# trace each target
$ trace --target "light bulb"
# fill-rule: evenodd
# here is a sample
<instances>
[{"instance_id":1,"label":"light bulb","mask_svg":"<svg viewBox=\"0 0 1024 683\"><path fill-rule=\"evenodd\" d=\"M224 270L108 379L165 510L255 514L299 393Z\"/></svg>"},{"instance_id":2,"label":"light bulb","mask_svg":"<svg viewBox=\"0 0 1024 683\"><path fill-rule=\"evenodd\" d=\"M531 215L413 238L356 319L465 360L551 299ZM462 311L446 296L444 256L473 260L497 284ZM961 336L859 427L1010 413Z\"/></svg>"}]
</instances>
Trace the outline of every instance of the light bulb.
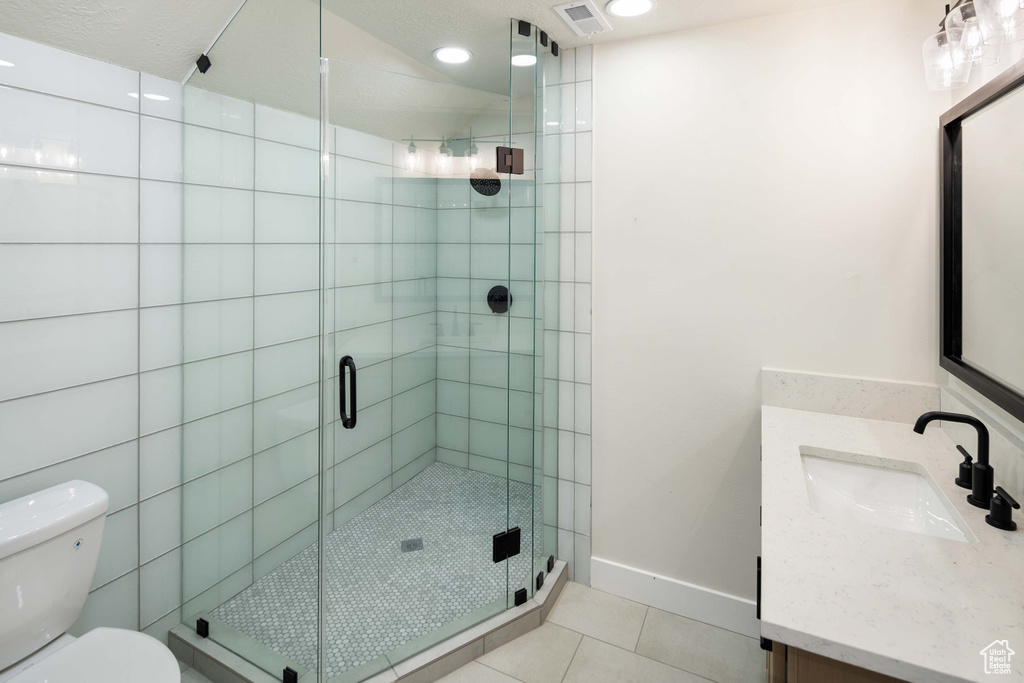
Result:
<instances>
[{"instance_id":1,"label":"light bulb","mask_svg":"<svg viewBox=\"0 0 1024 683\"><path fill-rule=\"evenodd\" d=\"M412 171L416 169L418 162L418 151L414 142L411 142L407 149L405 163L407 170Z\"/></svg>"},{"instance_id":2,"label":"light bulb","mask_svg":"<svg viewBox=\"0 0 1024 683\"><path fill-rule=\"evenodd\" d=\"M929 88L935 90L945 90L961 87L967 83L972 63L966 59L961 44L963 30L958 28L947 28L928 38L922 46L922 54Z\"/></svg>"},{"instance_id":3,"label":"light bulb","mask_svg":"<svg viewBox=\"0 0 1024 683\"><path fill-rule=\"evenodd\" d=\"M606 7L607 11L614 16L625 17L633 17L642 15L651 11L655 6L655 0L611 0Z\"/></svg>"},{"instance_id":4,"label":"light bulb","mask_svg":"<svg viewBox=\"0 0 1024 683\"><path fill-rule=\"evenodd\" d=\"M472 57L472 53L466 49L459 47L449 46L438 48L433 52L433 56L439 61L450 64L458 64L468 62Z\"/></svg>"},{"instance_id":5,"label":"light bulb","mask_svg":"<svg viewBox=\"0 0 1024 683\"><path fill-rule=\"evenodd\" d=\"M1024 9L1021 5L1021 0L974 0L974 6L985 45L995 45L1015 42L1024 38Z\"/></svg>"},{"instance_id":6,"label":"light bulb","mask_svg":"<svg viewBox=\"0 0 1024 683\"><path fill-rule=\"evenodd\" d=\"M968 0L950 11L945 20L945 28L958 28L963 30L960 46L963 52L965 60L983 66L990 66L999 62L999 55L997 50L986 47L974 4L971 0Z\"/></svg>"}]
</instances>

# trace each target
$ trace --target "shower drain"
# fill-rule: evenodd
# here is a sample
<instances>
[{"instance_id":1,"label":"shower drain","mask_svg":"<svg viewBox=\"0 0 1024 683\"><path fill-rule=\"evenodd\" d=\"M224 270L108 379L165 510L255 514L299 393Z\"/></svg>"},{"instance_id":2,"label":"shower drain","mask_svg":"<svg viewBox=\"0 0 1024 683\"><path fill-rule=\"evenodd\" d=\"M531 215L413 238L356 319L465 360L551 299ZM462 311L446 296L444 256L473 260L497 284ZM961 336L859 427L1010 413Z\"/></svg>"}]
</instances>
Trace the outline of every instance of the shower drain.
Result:
<instances>
[{"instance_id":1,"label":"shower drain","mask_svg":"<svg viewBox=\"0 0 1024 683\"><path fill-rule=\"evenodd\" d=\"M401 541L401 549L402 553L423 550L423 542L422 538L415 538Z\"/></svg>"}]
</instances>

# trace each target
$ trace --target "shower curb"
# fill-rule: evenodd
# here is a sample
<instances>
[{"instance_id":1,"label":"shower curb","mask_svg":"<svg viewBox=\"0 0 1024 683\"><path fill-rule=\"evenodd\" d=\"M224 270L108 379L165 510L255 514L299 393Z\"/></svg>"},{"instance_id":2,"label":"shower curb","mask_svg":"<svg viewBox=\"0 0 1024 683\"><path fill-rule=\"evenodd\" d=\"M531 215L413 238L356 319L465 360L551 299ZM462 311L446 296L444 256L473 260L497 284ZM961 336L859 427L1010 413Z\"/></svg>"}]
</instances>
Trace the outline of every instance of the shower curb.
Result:
<instances>
[{"instance_id":1,"label":"shower curb","mask_svg":"<svg viewBox=\"0 0 1024 683\"><path fill-rule=\"evenodd\" d=\"M432 683L481 656L539 627L547 618L567 581L566 563L558 560L545 580L545 584L534 596L522 605L504 611L432 647L364 680L363 683ZM169 647L178 659L215 683L274 683L279 680L233 652L209 639L200 637L191 628L181 624L168 633ZM299 678L300 683L312 683L317 679L314 671Z\"/></svg>"}]
</instances>

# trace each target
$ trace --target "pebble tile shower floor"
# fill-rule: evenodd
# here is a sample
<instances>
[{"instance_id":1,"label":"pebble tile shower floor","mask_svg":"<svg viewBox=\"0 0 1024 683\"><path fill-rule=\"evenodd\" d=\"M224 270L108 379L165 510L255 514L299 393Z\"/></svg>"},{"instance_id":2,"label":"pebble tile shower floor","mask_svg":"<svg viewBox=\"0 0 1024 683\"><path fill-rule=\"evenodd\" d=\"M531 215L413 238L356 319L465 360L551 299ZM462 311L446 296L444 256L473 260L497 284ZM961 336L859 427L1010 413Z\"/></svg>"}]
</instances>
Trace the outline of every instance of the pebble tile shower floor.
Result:
<instances>
[{"instance_id":1,"label":"pebble tile shower floor","mask_svg":"<svg viewBox=\"0 0 1024 683\"><path fill-rule=\"evenodd\" d=\"M492 534L505 528L507 498L509 526L522 526L524 543L528 541L531 506L536 529L541 530L540 488L441 463L434 464L326 538L324 589L324 639L326 676L330 678L368 662L527 585L532 574L531 557L527 549L507 563L492 563ZM210 615L285 657L309 669L316 669L317 645L317 545L314 544L216 609ZM423 550L402 552L402 541L422 538ZM542 533L537 534L534 557L541 556Z\"/></svg>"}]
</instances>

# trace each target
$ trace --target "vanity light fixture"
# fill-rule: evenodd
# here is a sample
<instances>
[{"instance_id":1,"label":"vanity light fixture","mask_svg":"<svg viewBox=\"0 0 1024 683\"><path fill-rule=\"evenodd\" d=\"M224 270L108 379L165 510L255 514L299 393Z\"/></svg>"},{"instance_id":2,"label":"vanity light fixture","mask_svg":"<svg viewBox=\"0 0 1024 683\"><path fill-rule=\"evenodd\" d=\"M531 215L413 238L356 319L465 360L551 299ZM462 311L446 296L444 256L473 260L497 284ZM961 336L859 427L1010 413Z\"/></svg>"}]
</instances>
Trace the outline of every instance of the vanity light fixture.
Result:
<instances>
[{"instance_id":1,"label":"vanity light fixture","mask_svg":"<svg viewBox=\"0 0 1024 683\"><path fill-rule=\"evenodd\" d=\"M972 39L964 40L965 31L974 29L976 24L968 23L974 13L974 4L962 0L958 0L953 9L958 10L965 4L973 4L969 10L958 12L957 17L951 19L952 12L950 6L946 4L946 12L939 26L939 31L925 40L922 46L922 54L927 85L932 90L948 90L961 87L967 84L971 68L975 62L973 59L974 53L969 58L967 48ZM1015 3L1020 0L1011 0Z\"/></svg>"},{"instance_id":2,"label":"vanity light fixture","mask_svg":"<svg viewBox=\"0 0 1024 683\"><path fill-rule=\"evenodd\" d=\"M966 57L961 42L964 29L944 27L937 33L926 39L922 47L922 51L928 87L932 90L949 90L966 85L972 64Z\"/></svg>"},{"instance_id":3,"label":"vanity light fixture","mask_svg":"<svg viewBox=\"0 0 1024 683\"><path fill-rule=\"evenodd\" d=\"M512 65L521 67L534 65L537 61L536 55L524 54L512 56L511 61Z\"/></svg>"},{"instance_id":4,"label":"vanity light fixture","mask_svg":"<svg viewBox=\"0 0 1024 683\"><path fill-rule=\"evenodd\" d=\"M610 14L620 17L634 17L643 15L653 10L656 5L656 0L611 0L606 4L606 9Z\"/></svg>"},{"instance_id":5,"label":"vanity light fixture","mask_svg":"<svg viewBox=\"0 0 1024 683\"><path fill-rule=\"evenodd\" d=\"M985 45L1007 44L1024 39L1024 8L1019 0L975 0L974 4Z\"/></svg>"},{"instance_id":6,"label":"vanity light fixture","mask_svg":"<svg viewBox=\"0 0 1024 683\"><path fill-rule=\"evenodd\" d=\"M454 154L448 142L443 140L439 149L439 153L437 161L438 169L441 173L447 173L451 165Z\"/></svg>"},{"instance_id":7,"label":"vanity light fixture","mask_svg":"<svg viewBox=\"0 0 1024 683\"><path fill-rule=\"evenodd\" d=\"M413 139L407 149L405 163L407 170L414 171L418 165L419 153L414 141Z\"/></svg>"},{"instance_id":8,"label":"vanity light fixture","mask_svg":"<svg viewBox=\"0 0 1024 683\"><path fill-rule=\"evenodd\" d=\"M472 53L464 48L452 46L448 46L435 49L433 53L434 58L444 63L453 64L457 64L464 63L472 59Z\"/></svg>"},{"instance_id":9,"label":"vanity light fixture","mask_svg":"<svg viewBox=\"0 0 1024 683\"><path fill-rule=\"evenodd\" d=\"M999 62L999 55L997 50L985 45L980 24L973 1L969 0L958 5L951 10L946 17L944 25L948 28L960 28L963 32L960 42L966 60L981 66L990 66Z\"/></svg>"}]
</instances>

